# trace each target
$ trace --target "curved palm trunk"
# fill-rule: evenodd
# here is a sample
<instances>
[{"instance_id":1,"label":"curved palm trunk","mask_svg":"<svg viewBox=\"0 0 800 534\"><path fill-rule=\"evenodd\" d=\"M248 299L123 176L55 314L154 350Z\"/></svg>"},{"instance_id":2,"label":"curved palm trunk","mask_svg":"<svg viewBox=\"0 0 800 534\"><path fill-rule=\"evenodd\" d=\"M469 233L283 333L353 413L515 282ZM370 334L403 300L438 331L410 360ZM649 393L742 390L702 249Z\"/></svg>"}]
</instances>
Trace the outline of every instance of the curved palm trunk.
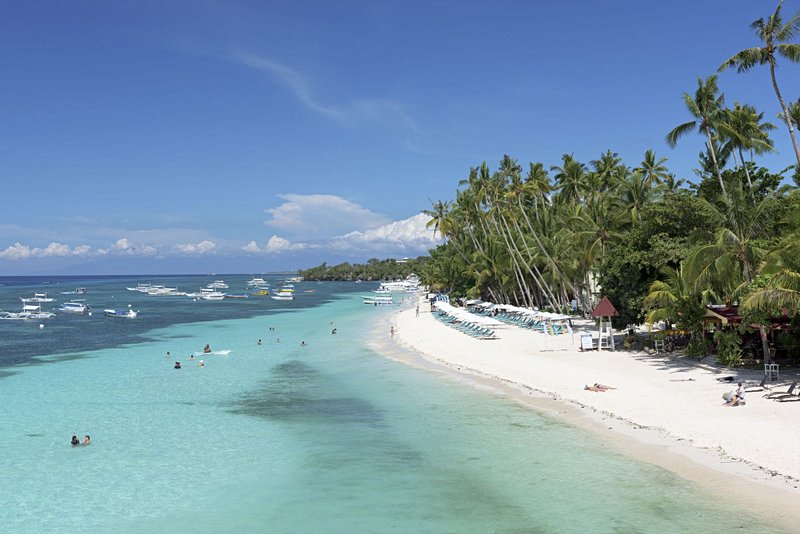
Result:
<instances>
[{"instance_id":1,"label":"curved palm trunk","mask_svg":"<svg viewBox=\"0 0 800 534\"><path fill-rule=\"evenodd\" d=\"M503 215L501 213L501 219L507 230L513 248L517 253L542 294L555 305L557 302L555 296L547 285L534 263L533 268L536 269L536 273L531 269L531 265L527 262L524 259L519 248L514 240L509 226ZM528 251L529 260L534 260L529 250ZM519 233L519 227L515 220L515 224ZM527 250L527 246L523 238L523 243Z\"/></svg>"},{"instance_id":2,"label":"curved palm trunk","mask_svg":"<svg viewBox=\"0 0 800 534\"><path fill-rule=\"evenodd\" d=\"M706 128L706 133L708 140L709 151L711 155L713 164L716 171L719 182L723 195L727 196L726 190L721 174L718 163L710 130L709 128Z\"/></svg>"},{"instance_id":3,"label":"curved palm trunk","mask_svg":"<svg viewBox=\"0 0 800 534\"><path fill-rule=\"evenodd\" d=\"M775 75L775 66L774 61L770 61L770 71L773 87L777 97L783 113L783 116L787 124L792 142L797 161L797 164L800 168L800 149L798 145L789 111L785 104L778 87Z\"/></svg>"},{"instance_id":4,"label":"curved palm trunk","mask_svg":"<svg viewBox=\"0 0 800 534\"><path fill-rule=\"evenodd\" d=\"M748 167L745 162L743 154L741 147L738 147L739 156L741 161L741 164L745 171L746 176L749 189L752 190L752 183L751 178Z\"/></svg>"}]
</instances>

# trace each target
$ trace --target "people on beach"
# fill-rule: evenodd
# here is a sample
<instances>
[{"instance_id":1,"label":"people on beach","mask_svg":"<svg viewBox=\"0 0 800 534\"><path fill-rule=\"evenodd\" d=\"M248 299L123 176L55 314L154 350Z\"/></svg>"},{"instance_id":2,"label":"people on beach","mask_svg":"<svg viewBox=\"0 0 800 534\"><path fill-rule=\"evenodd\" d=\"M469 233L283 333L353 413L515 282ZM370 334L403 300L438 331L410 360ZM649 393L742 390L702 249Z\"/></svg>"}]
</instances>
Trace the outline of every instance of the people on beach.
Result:
<instances>
[{"instance_id":1,"label":"people on beach","mask_svg":"<svg viewBox=\"0 0 800 534\"><path fill-rule=\"evenodd\" d=\"M729 407L746 404L745 399L745 389L742 382L738 382L738 388L734 391L723 394L723 399L726 401L725 406Z\"/></svg>"},{"instance_id":2,"label":"people on beach","mask_svg":"<svg viewBox=\"0 0 800 534\"><path fill-rule=\"evenodd\" d=\"M71 445L74 447L80 445L80 442L76 435L73 435L71 439Z\"/></svg>"},{"instance_id":3,"label":"people on beach","mask_svg":"<svg viewBox=\"0 0 800 534\"><path fill-rule=\"evenodd\" d=\"M86 446L90 445L91 441L91 439L89 435L85 435L83 442L83 445Z\"/></svg>"},{"instance_id":4,"label":"people on beach","mask_svg":"<svg viewBox=\"0 0 800 534\"><path fill-rule=\"evenodd\" d=\"M597 383L596 382L593 386L586 385L584 389L586 390L598 392L604 392L609 390L618 389L616 388Z\"/></svg>"},{"instance_id":5,"label":"people on beach","mask_svg":"<svg viewBox=\"0 0 800 534\"><path fill-rule=\"evenodd\" d=\"M394 329L393 325L390 329L390 336L393 337L394 335Z\"/></svg>"},{"instance_id":6,"label":"people on beach","mask_svg":"<svg viewBox=\"0 0 800 534\"><path fill-rule=\"evenodd\" d=\"M179 361L176 361L174 365L174 369L181 369L181 365Z\"/></svg>"},{"instance_id":7,"label":"people on beach","mask_svg":"<svg viewBox=\"0 0 800 534\"><path fill-rule=\"evenodd\" d=\"M416 309L416 316L419 317L419 304L417 304Z\"/></svg>"},{"instance_id":8,"label":"people on beach","mask_svg":"<svg viewBox=\"0 0 800 534\"><path fill-rule=\"evenodd\" d=\"M209 344L206 344L203 350L204 353L208 353L212 352Z\"/></svg>"}]
</instances>

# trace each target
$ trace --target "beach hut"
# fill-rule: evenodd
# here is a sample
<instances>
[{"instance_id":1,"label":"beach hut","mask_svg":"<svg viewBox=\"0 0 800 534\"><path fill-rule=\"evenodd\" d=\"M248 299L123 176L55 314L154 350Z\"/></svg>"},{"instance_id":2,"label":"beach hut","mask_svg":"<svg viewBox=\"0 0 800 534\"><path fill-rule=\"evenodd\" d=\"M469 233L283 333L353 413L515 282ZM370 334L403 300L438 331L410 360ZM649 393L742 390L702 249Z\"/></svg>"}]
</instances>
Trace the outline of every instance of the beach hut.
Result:
<instances>
[{"instance_id":1,"label":"beach hut","mask_svg":"<svg viewBox=\"0 0 800 534\"><path fill-rule=\"evenodd\" d=\"M598 350L602 350L602 348L610 348L612 351L615 350L613 339L613 331L611 323L611 317L620 315L608 298L604 296L592 312L593 317L599 319ZM607 317L607 323L605 320Z\"/></svg>"}]
</instances>

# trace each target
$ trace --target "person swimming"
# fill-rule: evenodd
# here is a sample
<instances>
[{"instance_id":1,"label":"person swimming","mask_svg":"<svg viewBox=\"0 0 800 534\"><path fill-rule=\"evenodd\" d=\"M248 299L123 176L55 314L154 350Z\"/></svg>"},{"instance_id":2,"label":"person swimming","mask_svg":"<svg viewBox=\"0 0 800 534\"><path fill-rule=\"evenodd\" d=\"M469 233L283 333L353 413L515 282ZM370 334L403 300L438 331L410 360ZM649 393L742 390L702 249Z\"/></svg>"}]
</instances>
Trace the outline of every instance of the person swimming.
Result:
<instances>
[{"instance_id":1,"label":"person swimming","mask_svg":"<svg viewBox=\"0 0 800 534\"><path fill-rule=\"evenodd\" d=\"M198 365L200 366L198 367L204 367L205 363L204 365L204 360L200 360Z\"/></svg>"},{"instance_id":2,"label":"person swimming","mask_svg":"<svg viewBox=\"0 0 800 534\"><path fill-rule=\"evenodd\" d=\"M83 442L83 445L86 446L90 445L91 441L91 439L89 435L85 435Z\"/></svg>"},{"instance_id":3,"label":"person swimming","mask_svg":"<svg viewBox=\"0 0 800 534\"><path fill-rule=\"evenodd\" d=\"M179 361L178 363L177 360L174 365L174 369L181 369L181 365Z\"/></svg>"},{"instance_id":4,"label":"person swimming","mask_svg":"<svg viewBox=\"0 0 800 534\"><path fill-rule=\"evenodd\" d=\"M194 360L195 358L193 353L189 355L188 359L190 360Z\"/></svg>"},{"instance_id":5,"label":"person swimming","mask_svg":"<svg viewBox=\"0 0 800 534\"><path fill-rule=\"evenodd\" d=\"M71 439L71 445L74 447L80 445L80 442L76 435L73 435Z\"/></svg>"},{"instance_id":6,"label":"person swimming","mask_svg":"<svg viewBox=\"0 0 800 534\"><path fill-rule=\"evenodd\" d=\"M305 341L301 341L301 346L306 346L306 342Z\"/></svg>"},{"instance_id":7,"label":"person swimming","mask_svg":"<svg viewBox=\"0 0 800 534\"><path fill-rule=\"evenodd\" d=\"M212 352L212 351L209 344L206 344L206 345L203 350L204 353L208 353Z\"/></svg>"},{"instance_id":8,"label":"person swimming","mask_svg":"<svg viewBox=\"0 0 800 534\"><path fill-rule=\"evenodd\" d=\"M262 345L262 341L263 340L259 339L258 338L257 345Z\"/></svg>"}]
</instances>

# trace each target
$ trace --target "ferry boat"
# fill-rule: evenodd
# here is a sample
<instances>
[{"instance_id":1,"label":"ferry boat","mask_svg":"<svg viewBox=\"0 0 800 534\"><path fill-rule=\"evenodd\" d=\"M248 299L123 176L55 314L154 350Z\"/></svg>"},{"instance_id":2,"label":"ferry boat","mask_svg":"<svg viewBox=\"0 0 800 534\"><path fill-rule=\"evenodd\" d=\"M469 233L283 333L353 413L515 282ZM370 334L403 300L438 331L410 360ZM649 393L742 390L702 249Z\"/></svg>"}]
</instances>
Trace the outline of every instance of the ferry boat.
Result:
<instances>
[{"instance_id":1,"label":"ferry boat","mask_svg":"<svg viewBox=\"0 0 800 534\"><path fill-rule=\"evenodd\" d=\"M35 292L33 297L26 298L22 297L19 299L24 303L42 303L53 302L56 300L52 297L48 297L46 293Z\"/></svg>"}]
</instances>

